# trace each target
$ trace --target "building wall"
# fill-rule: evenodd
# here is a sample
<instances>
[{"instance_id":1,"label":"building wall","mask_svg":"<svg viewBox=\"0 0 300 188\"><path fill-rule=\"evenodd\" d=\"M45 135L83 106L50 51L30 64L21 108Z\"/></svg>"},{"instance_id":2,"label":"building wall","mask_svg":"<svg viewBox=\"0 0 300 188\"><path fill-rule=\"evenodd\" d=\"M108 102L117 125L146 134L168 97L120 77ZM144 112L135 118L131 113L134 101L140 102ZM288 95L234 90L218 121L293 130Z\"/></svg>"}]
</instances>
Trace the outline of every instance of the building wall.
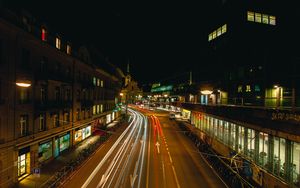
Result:
<instances>
[{"instance_id":1,"label":"building wall","mask_svg":"<svg viewBox=\"0 0 300 188\"><path fill-rule=\"evenodd\" d=\"M107 114L112 114L115 107L115 99L119 94L121 81L109 73L105 72L104 70L98 71L93 64L91 60L83 60L75 54L66 54L65 46L66 42L62 41L62 49L56 49L54 45L55 37L49 35L47 41L42 41L40 37L41 27L32 25L30 31L24 30L23 23L15 16L7 16L3 13L4 16L0 18L0 111L1 115L0 119L0 187L6 187L11 186L32 172L33 168L39 167L41 165L50 161L75 144L75 135L77 130L85 130L87 135L96 128L97 123L100 119L106 123L105 119ZM16 86L16 82L21 80L27 80L31 82L31 86L27 88L23 88ZM26 114L27 120L26 127L21 135L21 116ZM40 129L40 114L44 114L45 127ZM92 112L95 105L102 105L102 110L95 113ZM99 84L93 84L93 77L99 79ZM42 88L44 88L45 99L42 100ZM55 114L59 115L58 121L54 121ZM79 109L80 119L77 118L77 109ZM79 91L79 98L77 98L77 91ZM119 115L115 112L114 118ZM70 116L67 120L67 112Z\"/></svg>"}]
</instances>

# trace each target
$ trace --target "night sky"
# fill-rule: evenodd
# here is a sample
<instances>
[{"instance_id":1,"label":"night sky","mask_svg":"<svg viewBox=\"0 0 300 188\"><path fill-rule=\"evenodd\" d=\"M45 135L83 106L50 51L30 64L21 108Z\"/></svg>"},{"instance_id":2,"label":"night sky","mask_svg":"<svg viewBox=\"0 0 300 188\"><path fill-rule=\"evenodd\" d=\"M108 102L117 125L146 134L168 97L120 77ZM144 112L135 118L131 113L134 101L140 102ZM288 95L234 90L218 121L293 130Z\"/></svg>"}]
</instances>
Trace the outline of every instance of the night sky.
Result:
<instances>
[{"instance_id":1,"label":"night sky","mask_svg":"<svg viewBox=\"0 0 300 188\"><path fill-rule=\"evenodd\" d=\"M205 58L207 54L207 34L210 29L210 19L216 17L216 8L210 0L192 3L176 2L160 3L146 2L119 3L113 2L110 4L98 1L66 1L56 0L46 1L28 0L24 1L14 0L5 0L2 4L18 9L23 8L29 11L40 22L46 23L49 29L52 34L58 33L62 34L63 38L70 41L76 46L83 44L92 44L101 50L105 56L109 57L111 62L126 72L126 64L130 62L131 72L136 80L141 83L147 83L166 79L182 75L190 71L204 73Z\"/></svg>"}]
</instances>

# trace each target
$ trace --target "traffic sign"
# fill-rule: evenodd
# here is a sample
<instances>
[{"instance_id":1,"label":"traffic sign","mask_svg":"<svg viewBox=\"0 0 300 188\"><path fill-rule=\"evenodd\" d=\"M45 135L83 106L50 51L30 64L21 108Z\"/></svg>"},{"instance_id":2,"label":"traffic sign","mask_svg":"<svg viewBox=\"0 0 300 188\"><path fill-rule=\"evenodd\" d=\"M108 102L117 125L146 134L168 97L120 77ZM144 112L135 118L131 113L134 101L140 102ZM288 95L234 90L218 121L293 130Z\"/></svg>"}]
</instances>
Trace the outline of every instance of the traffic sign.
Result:
<instances>
[{"instance_id":1,"label":"traffic sign","mask_svg":"<svg viewBox=\"0 0 300 188\"><path fill-rule=\"evenodd\" d=\"M34 168L33 171L33 175L37 177L40 177L40 168Z\"/></svg>"}]
</instances>

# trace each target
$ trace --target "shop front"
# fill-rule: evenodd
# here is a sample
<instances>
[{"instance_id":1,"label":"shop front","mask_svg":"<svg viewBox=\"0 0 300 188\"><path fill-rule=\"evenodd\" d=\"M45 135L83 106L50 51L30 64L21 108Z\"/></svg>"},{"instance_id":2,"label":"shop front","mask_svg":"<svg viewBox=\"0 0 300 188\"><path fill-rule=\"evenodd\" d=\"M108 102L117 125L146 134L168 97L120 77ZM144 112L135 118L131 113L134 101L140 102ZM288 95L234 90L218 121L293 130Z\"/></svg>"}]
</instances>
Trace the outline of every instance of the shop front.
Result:
<instances>
[{"instance_id":1,"label":"shop front","mask_svg":"<svg viewBox=\"0 0 300 188\"><path fill-rule=\"evenodd\" d=\"M30 146L23 148L19 150L18 155L18 177L21 177L22 176L30 173Z\"/></svg>"},{"instance_id":2,"label":"shop front","mask_svg":"<svg viewBox=\"0 0 300 188\"><path fill-rule=\"evenodd\" d=\"M182 119L186 120L190 120L191 115L191 111L184 109L182 111Z\"/></svg>"},{"instance_id":3,"label":"shop front","mask_svg":"<svg viewBox=\"0 0 300 188\"><path fill-rule=\"evenodd\" d=\"M86 126L88 127L78 129L75 131L75 135L74 137L75 143L77 143L85 139L91 135L91 126Z\"/></svg>"},{"instance_id":4,"label":"shop front","mask_svg":"<svg viewBox=\"0 0 300 188\"><path fill-rule=\"evenodd\" d=\"M54 157L60 156L59 155L59 154L70 147L70 133L67 133L67 134L55 138L54 151Z\"/></svg>"},{"instance_id":5,"label":"shop front","mask_svg":"<svg viewBox=\"0 0 300 188\"><path fill-rule=\"evenodd\" d=\"M111 114L107 114L106 117L106 124L110 123L112 121L111 116Z\"/></svg>"},{"instance_id":6,"label":"shop front","mask_svg":"<svg viewBox=\"0 0 300 188\"><path fill-rule=\"evenodd\" d=\"M52 149L52 140L49 140L45 142L39 144L38 157L38 161L41 162L45 161L52 157L53 154Z\"/></svg>"}]
</instances>

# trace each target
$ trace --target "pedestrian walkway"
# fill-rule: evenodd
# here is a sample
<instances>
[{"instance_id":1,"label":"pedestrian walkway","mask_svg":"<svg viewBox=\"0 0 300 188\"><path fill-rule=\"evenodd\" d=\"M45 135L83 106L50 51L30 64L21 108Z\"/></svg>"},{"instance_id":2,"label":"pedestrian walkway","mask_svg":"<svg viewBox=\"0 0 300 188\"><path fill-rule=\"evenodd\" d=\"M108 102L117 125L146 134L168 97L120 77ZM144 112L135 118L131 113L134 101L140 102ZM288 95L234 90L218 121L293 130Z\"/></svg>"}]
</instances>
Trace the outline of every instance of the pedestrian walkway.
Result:
<instances>
[{"instance_id":1,"label":"pedestrian walkway","mask_svg":"<svg viewBox=\"0 0 300 188\"><path fill-rule=\"evenodd\" d=\"M100 135L98 134L94 134L87 138L83 141L76 145L72 148L67 151L62 153L60 156L53 160L48 163L44 164L40 169L40 175L31 174L19 182L19 184L15 187L22 188L26 188L30 187L35 188L42 187L55 173L59 171L64 167L71 161L76 160L80 153L86 149L90 146L94 144L100 139ZM117 124L119 122L115 121L111 123L113 124Z\"/></svg>"}]
</instances>

